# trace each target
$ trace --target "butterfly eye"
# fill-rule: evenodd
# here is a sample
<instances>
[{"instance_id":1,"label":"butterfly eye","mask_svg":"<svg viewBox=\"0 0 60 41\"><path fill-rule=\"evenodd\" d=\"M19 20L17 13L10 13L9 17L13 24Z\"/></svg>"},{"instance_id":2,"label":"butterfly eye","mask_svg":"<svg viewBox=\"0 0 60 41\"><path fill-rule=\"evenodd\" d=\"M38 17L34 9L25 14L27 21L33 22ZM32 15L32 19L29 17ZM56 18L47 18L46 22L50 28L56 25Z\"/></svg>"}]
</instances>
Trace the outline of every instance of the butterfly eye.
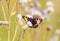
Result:
<instances>
[{"instance_id":1,"label":"butterfly eye","mask_svg":"<svg viewBox=\"0 0 60 41\"><path fill-rule=\"evenodd\" d=\"M27 18L27 17L26 16L26 18Z\"/></svg>"},{"instance_id":2,"label":"butterfly eye","mask_svg":"<svg viewBox=\"0 0 60 41\"><path fill-rule=\"evenodd\" d=\"M27 18L26 15L25 18Z\"/></svg>"},{"instance_id":3,"label":"butterfly eye","mask_svg":"<svg viewBox=\"0 0 60 41\"><path fill-rule=\"evenodd\" d=\"M39 18L36 19L39 20Z\"/></svg>"}]
</instances>

